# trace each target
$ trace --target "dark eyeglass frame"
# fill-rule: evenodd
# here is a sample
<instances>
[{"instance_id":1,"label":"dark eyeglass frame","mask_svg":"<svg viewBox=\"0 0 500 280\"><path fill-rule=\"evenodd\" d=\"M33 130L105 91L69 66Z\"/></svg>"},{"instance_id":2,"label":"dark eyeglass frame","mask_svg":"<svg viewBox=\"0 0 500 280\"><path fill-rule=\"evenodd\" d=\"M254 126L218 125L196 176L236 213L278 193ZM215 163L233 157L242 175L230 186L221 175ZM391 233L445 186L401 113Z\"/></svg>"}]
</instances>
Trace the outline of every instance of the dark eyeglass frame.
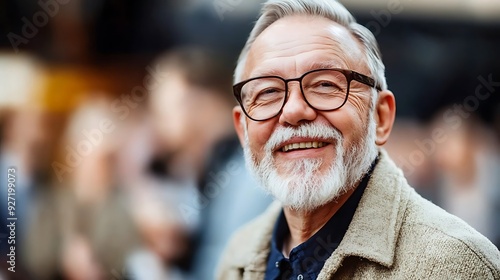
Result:
<instances>
[{"instance_id":1,"label":"dark eyeglass frame","mask_svg":"<svg viewBox=\"0 0 500 280\"><path fill-rule=\"evenodd\" d=\"M233 85L233 93L243 111L247 117L254 121L264 121L268 120L277 116L282 112L283 108L287 101L289 96L288 83L292 81L298 81L300 86L301 92L305 102L312 108L319 111L332 111L336 110L340 108L345 104L348 99L349 94L350 90L350 84L352 80L354 80L371 87L377 89L377 91L381 91L380 86L375 84L375 80L372 78L354 71L352 70L337 68L323 68L321 69L315 69L307 72L303 74L297 78L285 79L279 76L274 76L274 75L254 77ZM247 113L245 109L242 102L241 91L244 85L249 82L255 80L264 78L275 78L279 79L283 81L285 85L285 97L280 109L276 114L264 119L256 119L250 116L248 112ZM347 90L345 99L343 103L336 108L324 110L316 108L310 104L305 95L303 90L302 81L304 77L311 73L322 71L326 70L331 70L336 71L342 73L346 77L347 83Z\"/></svg>"}]
</instances>

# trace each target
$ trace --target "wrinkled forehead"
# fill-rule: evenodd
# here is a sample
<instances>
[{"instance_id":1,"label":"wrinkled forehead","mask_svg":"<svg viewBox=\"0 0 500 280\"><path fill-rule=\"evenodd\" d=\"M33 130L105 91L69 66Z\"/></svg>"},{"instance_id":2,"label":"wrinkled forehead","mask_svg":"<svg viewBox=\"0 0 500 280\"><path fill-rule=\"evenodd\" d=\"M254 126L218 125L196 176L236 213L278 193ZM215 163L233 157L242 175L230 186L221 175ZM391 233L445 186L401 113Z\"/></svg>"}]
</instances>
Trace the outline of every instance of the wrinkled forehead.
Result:
<instances>
[{"instance_id":1,"label":"wrinkled forehead","mask_svg":"<svg viewBox=\"0 0 500 280\"><path fill-rule=\"evenodd\" d=\"M361 44L351 33L348 29L329 19L317 16L299 15L295 15L282 18L273 23L258 36L249 50L245 63L241 80L264 75L283 75L288 73L294 77L315 68L341 68L355 70L363 73L367 73L366 57Z\"/></svg>"}]
</instances>

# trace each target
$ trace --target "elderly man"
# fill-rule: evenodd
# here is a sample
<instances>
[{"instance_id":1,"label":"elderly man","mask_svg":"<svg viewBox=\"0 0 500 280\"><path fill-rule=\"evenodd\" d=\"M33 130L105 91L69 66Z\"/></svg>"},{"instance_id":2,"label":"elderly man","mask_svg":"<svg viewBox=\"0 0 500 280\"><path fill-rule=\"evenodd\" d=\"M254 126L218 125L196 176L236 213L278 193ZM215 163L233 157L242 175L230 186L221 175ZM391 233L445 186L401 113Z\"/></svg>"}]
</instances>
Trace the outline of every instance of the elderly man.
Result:
<instances>
[{"instance_id":1,"label":"elderly man","mask_svg":"<svg viewBox=\"0 0 500 280\"><path fill-rule=\"evenodd\" d=\"M419 196L407 183L401 171L380 147L387 141L395 118L395 97L387 88L383 65L375 38L369 30L360 25L342 5L332 0L271 0L264 4L263 10L242 52L235 73L234 93L240 105L233 110L235 126L244 148L247 164L266 190L278 200L264 214L240 230L231 240L219 267L217 279L500 279L500 254L493 244L465 223Z\"/></svg>"}]
</instances>

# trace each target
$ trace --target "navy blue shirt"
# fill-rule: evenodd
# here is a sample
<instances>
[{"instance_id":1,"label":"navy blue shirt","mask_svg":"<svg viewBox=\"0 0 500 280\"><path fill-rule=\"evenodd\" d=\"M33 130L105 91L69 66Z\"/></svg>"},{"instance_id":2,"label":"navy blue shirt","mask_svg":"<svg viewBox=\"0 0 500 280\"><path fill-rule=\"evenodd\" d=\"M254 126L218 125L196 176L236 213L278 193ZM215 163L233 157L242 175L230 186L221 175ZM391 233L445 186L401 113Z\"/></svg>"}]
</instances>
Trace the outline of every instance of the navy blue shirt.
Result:
<instances>
[{"instance_id":1,"label":"navy blue shirt","mask_svg":"<svg viewBox=\"0 0 500 280\"><path fill-rule=\"evenodd\" d=\"M371 174L378 160L378 157L372 165L369 172L366 174L356 189L348 199L341 207L320 230L305 242L291 250L288 260L282 253L282 247L285 239L290 233L286 219L282 210L277 220L273 233L271 244L271 250L268 258L266 271L265 280L288 279L307 280L312 279L316 279L325 262L337 248L344 236L353 217L360 200L368 183Z\"/></svg>"}]
</instances>

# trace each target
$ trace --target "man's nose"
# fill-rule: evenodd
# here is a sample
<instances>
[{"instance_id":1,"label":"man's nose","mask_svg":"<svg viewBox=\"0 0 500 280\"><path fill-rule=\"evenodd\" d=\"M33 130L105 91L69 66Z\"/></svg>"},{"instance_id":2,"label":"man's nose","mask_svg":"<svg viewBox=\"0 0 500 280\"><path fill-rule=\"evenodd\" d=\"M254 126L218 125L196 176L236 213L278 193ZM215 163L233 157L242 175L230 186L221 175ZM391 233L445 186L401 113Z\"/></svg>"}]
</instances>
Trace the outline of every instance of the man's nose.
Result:
<instances>
[{"instance_id":1,"label":"man's nose","mask_svg":"<svg viewBox=\"0 0 500 280\"><path fill-rule=\"evenodd\" d=\"M317 116L316 110L309 106L304 97L301 91L300 86L298 83L295 82L288 85L288 98L282 110L282 112L279 118L279 122L284 125L291 125L295 126L299 125L304 122L314 120Z\"/></svg>"}]
</instances>

